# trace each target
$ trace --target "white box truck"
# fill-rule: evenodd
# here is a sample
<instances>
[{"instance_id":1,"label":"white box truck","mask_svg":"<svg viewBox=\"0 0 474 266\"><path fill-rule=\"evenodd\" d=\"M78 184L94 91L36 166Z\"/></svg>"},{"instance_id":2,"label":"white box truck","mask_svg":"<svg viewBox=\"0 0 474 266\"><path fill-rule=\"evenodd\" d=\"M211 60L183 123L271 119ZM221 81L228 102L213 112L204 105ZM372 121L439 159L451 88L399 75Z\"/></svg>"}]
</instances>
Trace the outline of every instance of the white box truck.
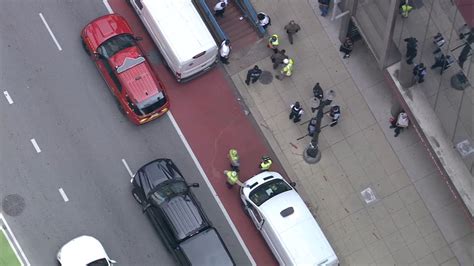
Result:
<instances>
[{"instance_id":1,"label":"white box truck","mask_svg":"<svg viewBox=\"0 0 474 266\"><path fill-rule=\"evenodd\" d=\"M184 82L196 77L211 69L217 63L218 47L210 32L191 0L128 0L142 21L178 82Z\"/></svg>"}]
</instances>

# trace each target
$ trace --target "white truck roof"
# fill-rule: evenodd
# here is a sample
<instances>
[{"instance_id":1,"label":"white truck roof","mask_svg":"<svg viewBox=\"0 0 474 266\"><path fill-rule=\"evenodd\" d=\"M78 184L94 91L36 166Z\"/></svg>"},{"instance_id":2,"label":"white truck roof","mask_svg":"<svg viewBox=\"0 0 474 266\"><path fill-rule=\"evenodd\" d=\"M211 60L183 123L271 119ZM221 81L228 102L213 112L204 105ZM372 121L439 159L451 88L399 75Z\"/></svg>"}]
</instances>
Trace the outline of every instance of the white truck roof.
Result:
<instances>
[{"instance_id":1,"label":"white truck roof","mask_svg":"<svg viewBox=\"0 0 474 266\"><path fill-rule=\"evenodd\" d=\"M156 22L162 33L177 57L181 61L185 61L202 52L216 46L216 44L206 25L197 11L191 0L143 0L142 2L148 9L151 15Z\"/></svg>"}]
</instances>

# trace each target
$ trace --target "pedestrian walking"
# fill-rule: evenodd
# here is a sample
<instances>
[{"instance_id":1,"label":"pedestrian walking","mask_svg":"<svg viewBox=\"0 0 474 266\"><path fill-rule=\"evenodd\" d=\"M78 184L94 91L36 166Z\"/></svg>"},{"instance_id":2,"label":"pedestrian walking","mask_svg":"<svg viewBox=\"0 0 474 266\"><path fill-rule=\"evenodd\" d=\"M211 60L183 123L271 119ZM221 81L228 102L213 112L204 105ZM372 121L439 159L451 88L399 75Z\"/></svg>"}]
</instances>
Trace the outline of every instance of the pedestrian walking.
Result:
<instances>
[{"instance_id":1,"label":"pedestrian walking","mask_svg":"<svg viewBox=\"0 0 474 266\"><path fill-rule=\"evenodd\" d=\"M252 83L252 84L256 82L260 77L262 73L262 71L256 64L254 67L247 72L247 74L245 82L248 85L250 85L250 80Z\"/></svg>"},{"instance_id":2,"label":"pedestrian walking","mask_svg":"<svg viewBox=\"0 0 474 266\"><path fill-rule=\"evenodd\" d=\"M290 106L290 110L289 119L293 119L293 122L296 123L300 121L301 119L301 117L304 112L304 111L299 102L297 101L292 105Z\"/></svg>"},{"instance_id":3,"label":"pedestrian walking","mask_svg":"<svg viewBox=\"0 0 474 266\"><path fill-rule=\"evenodd\" d=\"M413 37L408 37L410 38L406 38L403 40L407 43L406 54L406 60L407 64L411 65L412 64L414 59L417 55L417 39Z\"/></svg>"},{"instance_id":4,"label":"pedestrian walking","mask_svg":"<svg viewBox=\"0 0 474 266\"><path fill-rule=\"evenodd\" d=\"M404 111L400 112L396 119L392 117L390 120L391 125L390 128L394 128L395 135L393 136L396 137L397 137L404 128L408 127L409 123L408 115L407 115Z\"/></svg>"},{"instance_id":5,"label":"pedestrian walking","mask_svg":"<svg viewBox=\"0 0 474 266\"><path fill-rule=\"evenodd\" d=\"M288 77L292 75L293 67L294 67L294 63L293 59L289 58L283 60L284 66L281 70L279 75L276 75L275 77L280 80L281 80L286 77Z\"/></svg>"},{"instance_id":6,"label":"pedestrian walking","mask_svg":"<svg viewBox=\"0 0 474 266\"><path fill-rule=\"evenodd\" d=\"M236 184L243 187L244 186L242 182L239 179L238 173L236 171L232 171L226 170L225 169L224 174L226 177L226 183L228 188L230 189Z\"/></svg>"},{"instance_id":7,"label":"pedestrian walking","mask_svg":"<svg viewBox=\"0 0 474 266\"><path fill-rule=\"evenodd\" d=\"M328 115L333 120L330 123L330 127L337 125L338 121L339 120L341 115L340 108L338 105L333 105L335 106L332 106L330 111Z\"/></svg>"},{"instance_id":8,"label":"pedestrian walking","mask_svg":"<svg viewBox=\"0 0 474 266\"><path fill-rule=\"evenodd\" d=\"M287 50L283 49L279 51L273 54L272 53L271 59L273 63L273 69L277 69L280 65L282 65L284 60L289 58L288 57L286 54L286 51Z\"/></svg>"},{"instance_id":9,"label":"pedestrian walking","mask_svg":"<svg viewBox=\"0 0 474 266\"><path fill-rule=\"evenodd\" d=\"M341 45L339 50L344 53L343 59L348 58L349 58L351 53L353 49L353 42L351 38L347 36L343 44Z\"/></svg>"},{"instance_id":10,"label":"pedestrian walking","mask_svg":"<svg viewBox=\"0 0 474 266\"><path fill-rule=\"evenodd\" d=\"M290 44L293 44L293 35L297 33L301 28L294 20L292 20L283 28L285 29L289 39Z\"/></svg>"},{"instance_id":11,"label":"pedestrian walking","mask_svg":"<svg viewBox=\"0 0 474 266\"><path fill-rule=\"evenodd\" d=\"M413 9L413 6L410 5L408 0L401 0L400 3L399 7L399 11L401 15L403 18L407 18L409 14Z\"/></svg>"},{"instance_id":12,"label":"pedestrian walking","mask_svg":"<svg viewBox=\"0 0 474 266\"><path fill-rule=\"evenodd\" d=\"M279 40L279 36L277 34L273 34L268 40L268 42L267 47L273 50L274 53L276 53L278 52Z\"/></svg>"},{"instance_id":13,"label":"pedestrian walking","mask_svg":"<svg viewBox=\"0 0 474 266\"><path fill-rule=\"evenodd\" d=\"M225 7L226 9L226 3L223 1L219 1L214 7L214 11L215 13L213 14L217 17L224 17Z\"/></svg>"},{"instance_id":14,"label":"pedestrian walking","mask_svg":"<svg viewBox=\"0 0 474 266\"><path fill-rule=\"evenodd\" d=\"M443 72L443 71L450 67L454 60L450 55L445 56L444 54L439 54L441 55L435 56L435 62L431 67L431 69L434 69L439 67L441 68L440 73L441 75Z\"/></svg>"},{"instance_id":15,"label":"pedestrian walking","mask_svg":"<svg viewBox=\"0 0 474 266\"><path fill-rule=\"evenodd\" d=\"M415 78L416 82L421 83L425 82L424 81L424 78L427 72L426 69L425 65L422 63L418 64L416 64L413 70L413 74Z\"/></svg>"},{"instance_id":16,"label":"pedestrian walking","mask_svg":"<svg viewBox=\"0 0 474 266\"><path fill-rule=\"evenodd\" d=\"M224 40L221 44L221 46L219 50L220 58L221 62L225 64L229 64L228 59L229 59L230 51L231 51L230 42L229 40Z\"/></svg>"},{"instance_id":17,"label":"pedestrian walking","mask_svg":"<svg viewBox=\"0 0 474 266\"><path fill-rule=\"evenodd\" d=\"M266 14L262 12L259 12L257 15L257 21L258 25L263 27L266 31L267 27L271 25L271 18Z\"/></svg>"},{"instance_id":18,"label":"pedestrian walking","mask_svg":"<svg viewBox=\"0 0 474 266\"><path fill-rule=\"evenodd\" d=\"M232 171L240 172L239 171L240 164L239 160L239 156L237 152L237 150L232 148L232 149L229 150L228 156L229 158Z\"/></svg>"},{"instance_id":19,"label":"pedestrian walking","mask_svg":"<svg viewBox=\"0 0 474 266\"><path fill-rule=\"evenodd\" d=\"M317 119L318 118L315 117L311 118L311 119L308 124L307 131L308 129L308 136L313 137L316 132L316 129Z\"/></svg>"},{"instance_id":20,"label":"pedestrian walking","mask_svg":"<svg viewBox=\"0 0 474 266\"><path fill-rule=\"evenodd\" d=\"M319 8L321 12L321 16L325 17L325 15L326 17L329 11L329 8L330 0L318 0L319 6Z\"/></svg>"},{"instance_id":21,"label":"pedestrian walking","mask_svg":"<svg viewBox=\"0 0 474 266\"><path fill-rule=\"evenodd\" d=\"M269 170L272 164L272 161L270 157L268 156L262 156L261 161L259 165L260 170L261 172Z\"/></svg>"}]
</instances>

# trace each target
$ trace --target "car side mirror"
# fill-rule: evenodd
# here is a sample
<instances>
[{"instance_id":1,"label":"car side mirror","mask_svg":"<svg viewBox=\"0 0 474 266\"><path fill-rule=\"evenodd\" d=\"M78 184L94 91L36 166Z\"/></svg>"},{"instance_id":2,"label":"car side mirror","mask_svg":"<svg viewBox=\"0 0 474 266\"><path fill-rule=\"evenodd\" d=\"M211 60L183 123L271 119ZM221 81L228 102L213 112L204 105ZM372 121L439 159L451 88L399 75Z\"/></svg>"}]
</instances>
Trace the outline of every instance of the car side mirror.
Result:
<instances>
[{"instance_id":1,"label":"car side mirror","mask_svg":"<svg viewBox=\"0 0 474 266\"><path fill-rule=\"evenodd\" d=\"M142 208L143 213L150 207L152 206L150 205L152 204L148 203L143 207L143 210Z\"/></svg>"},{"instance_id":2,"label":"car side mirror","mask_svg":"<svg viewBox=\"0 0 474 266\"><path fill-rule=\"evenodd\" d=\"M133 38L137 41L139 41L144 40L142 39L144 38L137 36Z\"/></svg>"},{"instance_id":3,"label":"car side mirror","mask_svg":"<svg viewBox=\"0 0 474 266\"><path fill-rule=\"evenodd\" d=\"M296 182L293 181L293 182L288 183L293 187L296 187Z\"/></svg>"},{"instance_id":4,"label":"car side mirror","mask_svg":"<svg viewBox=\"0 0 474 266\"><path fill-rule=\"evenodd\" d=\"M200 186L198 183L193 183L187 186L190 187L196 188Z\"/></svg>"}]
</instances>

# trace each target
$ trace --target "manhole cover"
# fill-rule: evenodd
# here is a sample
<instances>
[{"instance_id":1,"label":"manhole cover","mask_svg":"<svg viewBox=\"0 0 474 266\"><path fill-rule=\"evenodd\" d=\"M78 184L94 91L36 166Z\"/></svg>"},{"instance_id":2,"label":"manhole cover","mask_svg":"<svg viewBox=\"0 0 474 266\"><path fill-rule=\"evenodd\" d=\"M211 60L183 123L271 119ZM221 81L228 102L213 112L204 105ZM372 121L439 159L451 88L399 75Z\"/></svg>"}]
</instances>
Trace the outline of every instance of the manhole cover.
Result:
<instances>
[{"instance_id":1,"label":"manhole cover","mask_svg":"<svg viewBox=\"0 0 474 266\"><path fill-rule=\"evenodd\" d=\"M260 77L260 79L259 79L262 84L268 84L272 82L273 78L273 76L271 72L267 71L263 71Z\"/></svg>"},{"instance_id":2,"label":"manhole cover","mask_svg":"<svg viewBox=\"0 0 474 266\"><path fill-rule=\"evenodd\" d=\"M5 196L2 202L2 208L3 212L10 216L17 216L21 214L25 207L25 203L24 198L17 194L12 194Z\"/></svg>"}]
</instances>

